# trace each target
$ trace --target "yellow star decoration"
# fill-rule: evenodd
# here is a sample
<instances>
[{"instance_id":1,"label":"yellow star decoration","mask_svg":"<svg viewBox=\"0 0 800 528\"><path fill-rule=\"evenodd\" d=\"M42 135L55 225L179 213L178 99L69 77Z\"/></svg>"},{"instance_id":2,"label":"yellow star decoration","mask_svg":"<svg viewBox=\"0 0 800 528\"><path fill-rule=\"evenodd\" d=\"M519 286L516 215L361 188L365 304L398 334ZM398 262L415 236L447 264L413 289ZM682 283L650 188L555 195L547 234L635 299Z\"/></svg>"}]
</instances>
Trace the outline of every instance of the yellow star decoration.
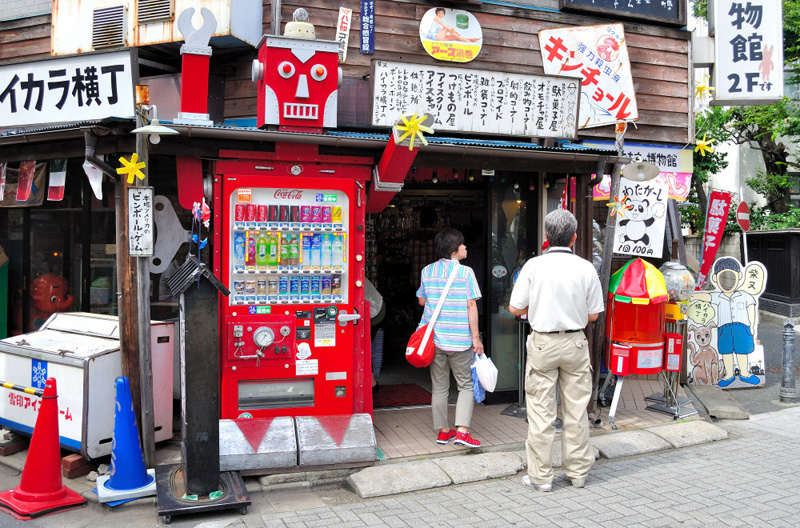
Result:
<instances>
[{"instance_id":1,"label":"yellow star decoration","mask_svg":"<svg viewBox=\"0 0 800 528\"><path fill-rule=\"evenodd\" d=\"M709 83L710 78L707 73L701 80L696 82L695 97L702 101L707 93L710 98L711 94L711 91L716 89L714 87L710 87L708 83Z\"/></svg>"},{"instance_id":2,"label":"yellow star decoration","mask_svg":"<svg viewBox=\"0 0 800 528\"><path fill-rule=\"evenodd\" d=\"M697 139L696 142L695 152L699 152L705 158L706 152L713 153L714 151L711 145L715 140L714 138L706 139L706 133L704 133L703 139Z\"/></svg>"},{"instance_id":3,"label":"yellow star decoration","mask_svg":"<svg viewBox=\"0 0 800 528\"><path fill-rule=\"evenodd\" d=\"M397 141L398 144L408 137L410 137L409 150L413 150L416 137L419 137L424 146L428 144L422 132L426 132L430 134L434 133L433 129L421 124L423 122L427 119L427 115L425 113L419 118L416 110L409 119L405 115L401 115L402 124L395 125L397 129L405 133L399 137Z\"/></svg>"},{"instance_id":4,"label":"yellow star decoration","mask_svg":"<svg viewBox=\"0 0 800 528\"><path fill-rule=\"evenodd\" d=\"M127 183L131 185L134 181L134 176L138 177L142 181L146 176L140 171L146 166L145 162L138 162L138 153L133 153L129 161L123 157L119 157L119 162L124 166L116 169L118 174L127 174Z\"/></svg>"},{"instance_id":5,"label":"yellow star decoration","mask_svg":"<svg viewBox=\"0 0 800 528\"><path fill-rule=\"evenodd\" d=\"M621 217L619 218L624 218L624 212L631 209L632 205L626 203L630 197L626 195L621 200L616 196L612 197L614 201L606 204L611 209L610 213L612 217L616 213Z\"/></svg>"}]
</instances>

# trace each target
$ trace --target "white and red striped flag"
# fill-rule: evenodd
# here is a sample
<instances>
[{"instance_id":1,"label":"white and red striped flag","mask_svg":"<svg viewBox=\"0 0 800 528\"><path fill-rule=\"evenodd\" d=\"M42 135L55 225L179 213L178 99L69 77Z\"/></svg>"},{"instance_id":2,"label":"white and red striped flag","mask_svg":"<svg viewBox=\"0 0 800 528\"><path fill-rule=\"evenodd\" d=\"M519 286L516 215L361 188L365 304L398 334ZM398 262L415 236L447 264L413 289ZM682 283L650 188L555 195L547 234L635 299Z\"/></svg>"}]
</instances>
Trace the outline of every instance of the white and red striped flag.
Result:
<instances>
[{"instance_id":1,"label":"white and red striped flag","mask_svg":"<svg viewBox=\"0 0 800 528\"><path fill-rule=\"evenodd\" d=\"M49 186L47 199L50 201L60 201L64 198L67 163L67 159L65 158L51 160L50 165L49 182Z\"/></svg>"}]
</instances>

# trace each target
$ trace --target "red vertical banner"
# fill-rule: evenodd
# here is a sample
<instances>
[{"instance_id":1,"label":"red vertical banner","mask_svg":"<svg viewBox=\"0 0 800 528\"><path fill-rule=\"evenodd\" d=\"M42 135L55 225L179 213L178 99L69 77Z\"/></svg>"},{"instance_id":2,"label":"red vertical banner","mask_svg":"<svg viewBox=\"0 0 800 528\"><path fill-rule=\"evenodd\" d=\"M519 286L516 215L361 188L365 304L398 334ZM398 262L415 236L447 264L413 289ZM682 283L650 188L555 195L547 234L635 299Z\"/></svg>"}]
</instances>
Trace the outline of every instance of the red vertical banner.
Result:
<instances>
[{"instance_id":1,"label":"red vertical banner","mask_svg":"<svg viewBox=\"0 0 800 528\"><path fill-rule=\"evenodd\" d=\"M16 200L20 202L24 202L28 200L31 194L31 193L36 162L32 160L30 161L22 161L20 164Z\"/></svg>"},{"instance_id":2,"label":"red vertical banner","mask_svg":"<svg viewBox=\"0 0 800 528\"><path fill-rule=\"evenodd\" d=\"M703 241L700 271L697 278L697 283L696 290L700 290L707 277L712 265L721 242L728 216L731 198L731 193L720 191L712 191L709 197Z\"/></svg>"}]
</instances>

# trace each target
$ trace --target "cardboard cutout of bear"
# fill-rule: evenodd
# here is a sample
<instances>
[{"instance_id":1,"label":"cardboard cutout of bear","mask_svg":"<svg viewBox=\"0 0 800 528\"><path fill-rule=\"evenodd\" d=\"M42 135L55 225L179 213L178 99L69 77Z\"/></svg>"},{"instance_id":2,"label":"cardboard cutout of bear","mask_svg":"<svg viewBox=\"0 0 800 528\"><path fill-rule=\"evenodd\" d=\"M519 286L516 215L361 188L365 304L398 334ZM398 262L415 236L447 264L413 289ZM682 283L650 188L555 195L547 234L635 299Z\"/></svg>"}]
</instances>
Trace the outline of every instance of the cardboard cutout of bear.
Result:
<instances>
[{"instance_id":1,"label":"cardboard cutout of bear","mask_svg":"<svg viewBox=\"0 0 800 528\"><path fill-rule=\"evenodd\" d=\"M722 257L714 263L709 279L715 289L696 292L691 296L688 315L687 366L687 380L694 385L717 385L724 389L761 387L765 384L764 351L757 338L758 320L758 299L765 289L767 278L766 268L760 262L752 261L746 267L733 257Z\"/></svg>"}]
</instances>

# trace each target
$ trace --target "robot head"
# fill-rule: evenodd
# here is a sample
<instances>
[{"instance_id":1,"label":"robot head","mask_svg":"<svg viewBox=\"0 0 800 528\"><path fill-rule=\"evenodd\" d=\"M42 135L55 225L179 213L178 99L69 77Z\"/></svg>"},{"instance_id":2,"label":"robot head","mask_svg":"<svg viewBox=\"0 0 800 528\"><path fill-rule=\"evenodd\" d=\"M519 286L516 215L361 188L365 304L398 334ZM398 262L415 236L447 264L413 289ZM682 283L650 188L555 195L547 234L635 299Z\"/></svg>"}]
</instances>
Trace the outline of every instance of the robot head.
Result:
<instances>
[{"instance_id":1,"label":"robot head","mask_svg":"<svg viewBox=\"0 0 800 528\"><path fill-rule=\"evenodd\" d=\"M252 80L258 83L258 107L257 114L259 127L271 124L318 128L324 127L335 128L337 123L337 103L340 74L338 66L339 42L275 36L265 36L260 44L258 59L253 62Z\"/></svg>"}]
</instances>

